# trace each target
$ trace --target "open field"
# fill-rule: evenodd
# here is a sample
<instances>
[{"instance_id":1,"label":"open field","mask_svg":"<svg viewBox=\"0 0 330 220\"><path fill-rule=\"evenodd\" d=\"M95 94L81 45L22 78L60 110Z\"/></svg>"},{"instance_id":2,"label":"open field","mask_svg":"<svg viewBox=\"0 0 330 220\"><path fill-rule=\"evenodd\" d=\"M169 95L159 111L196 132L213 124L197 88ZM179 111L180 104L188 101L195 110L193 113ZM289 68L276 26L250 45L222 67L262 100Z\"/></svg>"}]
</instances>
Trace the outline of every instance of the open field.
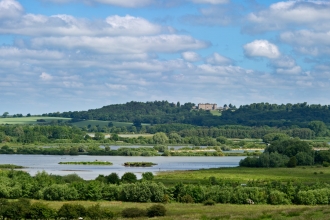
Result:
<instances>
[{"instance_id":1,"label":"open field","mask_svg":"<svg viewBox=\"0 0 330 220\"><path fill-rule=\"evenodd\" d=\"M8 118L0 118L0 124L35 124L39 123L36 121L39 119L43 119L48 122L55 120L70 120L70 118L54 117L44 117L42 116L38 117L32 116L34 117L26 117Z\"/></svg>"},{"instance_id":2,"label":"open field","mask_svg":"<svg viewBox=\"0 0 330 220\"><path fill-rule=\"evenodd\" d=\"M72 124L77 126L80 127L84 127L89 125L93 126L97 126L98 125L102 127L104 126L108 126L108 125L110 121L91 120L83 120L85 121L81 121L73 123ZM112 122L114 126L119 127L130 126L134 123L126 122Z\"/></svg>"},{"instance_id":3,"label":"open field","mask_svg":"<svg viewBox=\"0 0 330 220\"><path fill-rule=\"evenodd\" d=\"M155 135L153 134L119 134L120 137L131 138L137 138L141 136L144 137L149 138L147 137L151 138Z\"/></svg>"},{"instance_id":4,"label":"open field","mask_svg":"<svg viewBox=\"0 0 330 220\"><path fill-rule=\"evenodd\" d=\"M34 116L32 117L27 117L7 118L0 118L0 124L38 124L37 119L43 119L47 122L49 122L55 120L63 120L67 121L72 119L70 118L54 117ZM95 126L99 125L100 126L108 126L108 125L110 121L90 120L83 120L85 121L81 121L73 123L72 124L77 126L80 127L87 127L88 125ZM112 122L114 126L119 127L129 126L133 125L133 123L127 122ZM150 125L148 124L141 124L144 125Z\"/></svg>"},{"instance_id":5,"label":"open field","mask_svg":"<svg viewBox=\"0 0 330 220\"><path fill-rule=\"evenodd\" d=\"M330 183L330 168L328 167L313 166L311 167L305 166L307 167L285 168L252 168L242 167L224 168L206 169L204 170L186 171L160 172L159 171L155 177L155 181L159 181L164 183L166 185L174 185L179 182L188 183L208 183L210 177L214 177L218 179L224 180L237 181L241 183L246 183L253 180L277 181L281 181L285 182L290 181L299 181L307 183L314 183L317 181Z\"/></svg>"},{"instance_id":6,"label":"open field","mask_svg":"<svg viewBox=\"0 0 330 220\"><path fill-rule=\"evenodd\" d=\"M210 110L211 114L215 116L221 116L222 115L221 111L215 110Z\"/></svg>"},{"instance_id":7,"label":"open field","mask_svg":"<svg viewBox=\"0 0 330 220\"><path fill-rule=\"evenodd\" d=\"M277 206L265 205L241 205L221 204L217 204L213 206L205 206L202 204L193 204L171 203L163 205L167 208L167 215L163 217L156 217L152 219L173 220L218 220L223 219L252 220L262 219L267 220L284 220L288 219L292 220L315 219L324 220L329 218L330 210L328 206L311 206L281 205ZM121 211L126 208L131 208L133 207L145 209L154 204L152 203L137 203L102 201L98 202L84 201L60 202L49 202L43 201L53 208L58 209L65 203L77 203L87 207L98 204L102 207L110 208L116 215L118 220L123 219L120 215ZM136 219L146 219L146 217L141 218L133 218Z\"/></svg>"}]
</instances>

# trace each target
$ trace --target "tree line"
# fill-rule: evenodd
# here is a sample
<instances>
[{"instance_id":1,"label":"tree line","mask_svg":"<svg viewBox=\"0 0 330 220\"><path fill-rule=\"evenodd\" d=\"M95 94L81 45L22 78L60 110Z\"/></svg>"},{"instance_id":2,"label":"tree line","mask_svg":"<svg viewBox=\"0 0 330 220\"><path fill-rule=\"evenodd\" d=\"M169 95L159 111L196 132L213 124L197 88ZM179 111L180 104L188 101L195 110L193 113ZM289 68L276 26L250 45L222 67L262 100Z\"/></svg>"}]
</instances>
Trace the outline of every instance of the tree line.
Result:
<instances>
[{"instance_id":1,"label":"tree line","mask_svg":"<svg viewBox=\"0 0 330 220\"><path fill-rule=\"evenodd\" d=\"M201 126L235 125L258 126L263 126L265 125L273 127L292 126L307 127L307 124L312 121L322 121L328 124L330 123L330 105L320 105L303 103L291 104L292 103L284 104L254 103L247 105L242 105L238 108L222 111L221 117L212 115L210 111L200 110L191 110L195 103L175 104L167 101L141 102L135 102L134 101L123 104L108 105L98 109L91 109L87 111L59 112L43 114L43 116L62 117L73 118L74 121L81 120L99 120L108 121L135 122L137 126L143 123L158 124L180 123Z\"/></svg>"},{"instance_id":2,"label":"tree line","mask_svg":"<svg viewBox=\"0 0 330 220\"><path fill-rule=\"evenodd\" d=\"M6 199L17 199L22 198L35 199L39 199L51 201L63 201L86 200L97 201L101 200L112 201L145 202L165 203L173 201L184 203L202 203L208 200L212 200L216 203L247 204L271 204L275 205L284 204L303 204L307 205L324 204L329 204L330 194L329 183L312 183L274 181L260 180L256 181L252 180L244 184L240 182L233 180L218 179L211 176L206 184L184 184L179 182L172 186L167 187L161 183L154 182L152 173L146 173L141 180L137 180L136 176L132 173L125 173L120 179L116 173L112 173L106 176L99 175L95 180L85 181L75 174L67 175L63 177L40 172L33 177L26 173L21 171L2 171L0 174L0 197Z\"/></svg>"},{"instance_id":3,"label":"tree line","mask_svg":"<svg viewBox=\"0 0 330 220\"><path fill-rule=\"evenodd\" d=\"M316 164L322 164L325 166L330 166L330 151L328 150L317 151L313 150L312 146L305 141L301 141L300 139L296 138L291 138L288 136L280 133L278 134L269 134L267 137L266 135L264 141L269 141L270 143L265 149L263 153L257 157L248 157L240 161L239 165L245 167L287 167L306 166L310 166Z\"/></svg>"}]
</instances>

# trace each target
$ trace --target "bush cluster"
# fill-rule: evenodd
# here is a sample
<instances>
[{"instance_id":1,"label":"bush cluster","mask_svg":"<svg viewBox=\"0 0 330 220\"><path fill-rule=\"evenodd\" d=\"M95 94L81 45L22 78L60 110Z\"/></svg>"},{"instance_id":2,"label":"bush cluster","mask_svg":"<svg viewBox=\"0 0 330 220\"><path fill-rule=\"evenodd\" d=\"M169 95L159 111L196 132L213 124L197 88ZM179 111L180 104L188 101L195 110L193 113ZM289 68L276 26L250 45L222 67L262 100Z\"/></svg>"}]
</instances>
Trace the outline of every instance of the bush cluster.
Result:
<instances>
[{"instance_id":1,"label":"bush cluster","mask_svg":"<svg viewBox=\"0 0 330 220\"><path fill-rule=\"evenodd\" d=\"M0 199L0 217L3 219L77 219L80 217L90 219L111 219L115 217L114 213L110 210L106 208L101 208L99 204L93 205L87 208L80 204L72 204L66 203L61 206L59 210L54 209L50 207L45 203L37 202L31 204L30 200L24 199L20 199L17 201L9 201L5 199Z\"/></svg>"},{"instance_id":2,"label":"bush cluster","mask_svg":"<svg viewBox=\"0 0 330 220\"><path fill-rule=\"evenodd\" d=\"M128 218L145 217L150 217L165 216L167 211L165 207L164 206L159 204L155 204L145 210L146 209L136 208L127 208L122 211L122 213L121 213L124 218Z\"/></svg>"},{"instance_id":3,"label":"bush cluster","mask_svg":"<svg viewBox=\"0 0 330 220\"><path fill-rule=\"evenodd\" d=\"M252 181L243 185L239 182L219 179L210 176L208 185L192 184L187 184L179 183L171 187L165 187L162 183L158 183L146 180L147 178L131 183L125 183L121 181L117 175L111 174L97 180L86 181L73 174L64 177L52 175L42 172L33 177L23 171L3 170L0 174L0 198L11 199L27 198L34 199L41 199L51 201L63 201L86 200L96 201L101 200L113 201L144 202L167 203L173 201L184 203L204 203L211 204L213 200L216 203L246 204L249 200L256 204L271 204L275 205L284 204L330 204L330 185L326 183L304 184L299 182L291 183L287 183L272 181Z\"/></svg>"}]
</instances>

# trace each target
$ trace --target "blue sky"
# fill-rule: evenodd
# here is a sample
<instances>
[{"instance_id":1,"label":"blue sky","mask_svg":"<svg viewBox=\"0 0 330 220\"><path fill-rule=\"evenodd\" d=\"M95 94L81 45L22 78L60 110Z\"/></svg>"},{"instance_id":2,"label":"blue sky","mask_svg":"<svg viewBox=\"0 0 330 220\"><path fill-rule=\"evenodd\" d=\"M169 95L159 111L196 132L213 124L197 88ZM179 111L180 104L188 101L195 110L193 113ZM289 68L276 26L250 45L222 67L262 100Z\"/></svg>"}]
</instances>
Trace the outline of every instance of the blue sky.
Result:
<instances>
[{"instance_id":1,"label":"blue sky","mask_svg":"<svg viewBox=\"0 0 330 220\"><path fill-rule=\"evenodd\" d=\"M59 111L86 110L112 104L139 101L167 100L171 102L215 103L222 105L231 103L237 106L256 102L283 103L307 102L311 104L329 104L330 82L330 1L322 1L230 0L0 0L0 112L38 114Z\"/></svg>"}]
</instances>

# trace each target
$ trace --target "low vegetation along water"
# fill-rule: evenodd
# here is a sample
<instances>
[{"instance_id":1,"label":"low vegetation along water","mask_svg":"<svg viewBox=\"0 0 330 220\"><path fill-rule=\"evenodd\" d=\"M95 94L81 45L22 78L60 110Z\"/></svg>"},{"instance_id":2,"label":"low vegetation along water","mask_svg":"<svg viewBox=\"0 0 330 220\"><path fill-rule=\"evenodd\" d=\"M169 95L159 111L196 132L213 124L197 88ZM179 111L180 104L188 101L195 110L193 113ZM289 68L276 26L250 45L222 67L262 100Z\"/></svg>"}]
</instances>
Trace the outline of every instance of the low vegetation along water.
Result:
<instances>
[{"instance_id":1,"label":"low vegetation along water","mask_svg":"<svg viewBox=\"0 0 330 220\"><path fill-rule=\"evenodd\" d=\"M146 157L136 157L114 156L86 156L84 155L74 156L42 155L0 155L0 159L1 163L19 165L27 168L22 169L34 176L39 171L43 170L49 173L60 175L65 175L73 173L76 173L84 179L95 179L99 174L107 175L113 172L118 173L120 176L126 172L132 172L141 177L142 172L151 172L155 173L161 171L188 170L193 170L223 167L233 167L238 166L240 160L246 157L201 157L203 156L195 157L147 157L148 162L156 163L158 164L151 167L126 167L122 165L126 162L142 162L146 161ZM108 161L114 164L110 166L98 165L73 165L75 166L63 164L61 165L58 163L89 161L91 162L96 160L101 161Z\"/></svg>"}]
</instances>

